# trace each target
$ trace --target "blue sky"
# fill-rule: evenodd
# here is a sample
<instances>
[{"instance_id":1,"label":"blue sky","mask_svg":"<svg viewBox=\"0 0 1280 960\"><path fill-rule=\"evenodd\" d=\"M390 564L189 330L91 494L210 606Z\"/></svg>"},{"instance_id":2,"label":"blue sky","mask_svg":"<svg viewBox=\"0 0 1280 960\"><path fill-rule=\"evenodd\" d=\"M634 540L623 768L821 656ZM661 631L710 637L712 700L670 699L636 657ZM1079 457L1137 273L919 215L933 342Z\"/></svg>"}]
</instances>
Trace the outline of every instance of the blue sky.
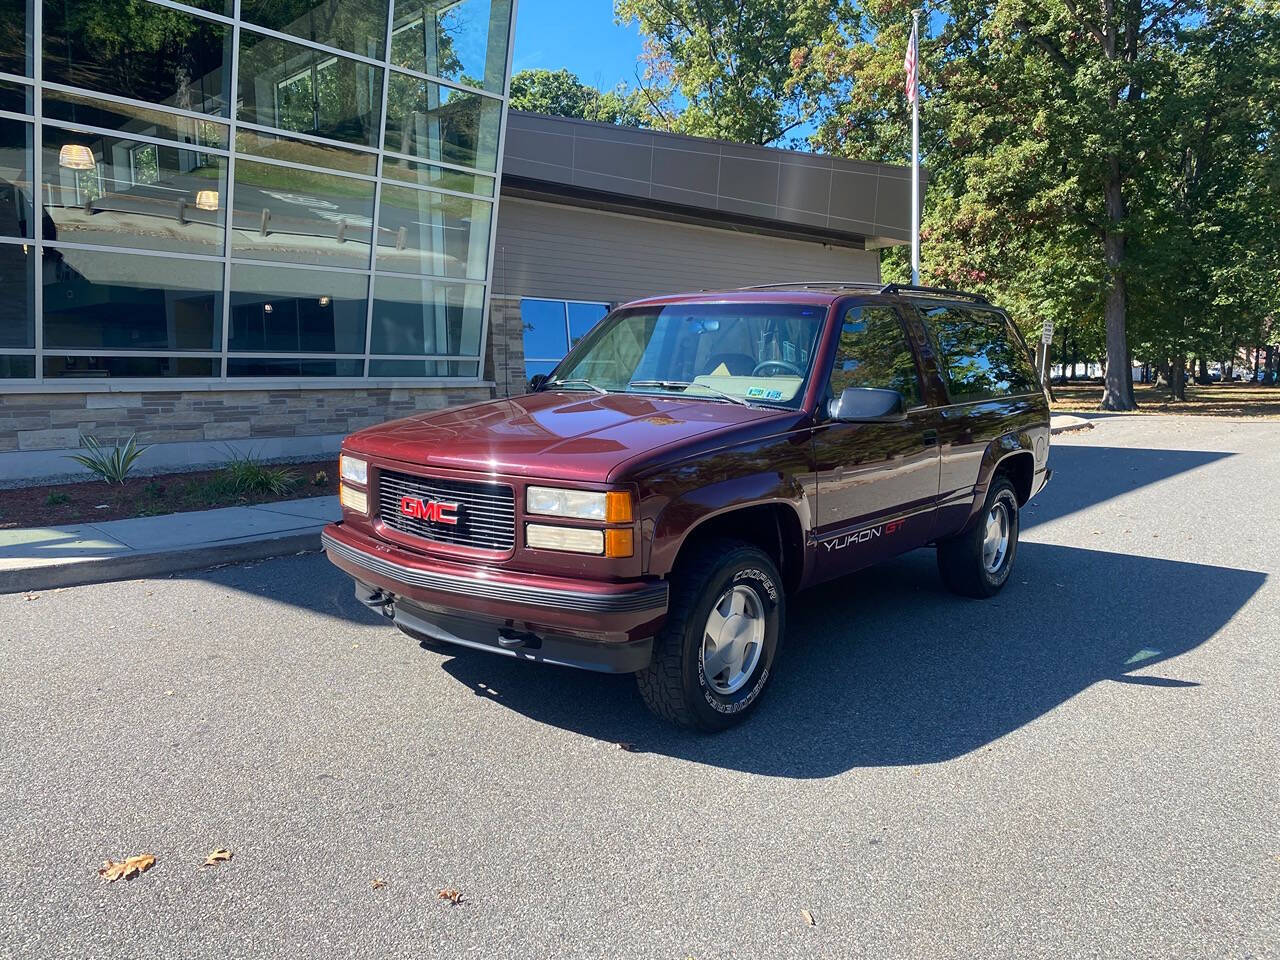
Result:
<instances>
[{"instance_id":1,"label":"blue sky","mask_svg":"<svg viewBox=\"0 0 1280 960\"><path fill-rule=\"evenodd\" d=\"M513 58L513 71L534 68L557 69L568 68L584 82L603 89L610 89L622 80L634 86L637 59L642 47L639 31L634 25L620 26L614 23L613 0L519 0Z\"/></svg>"}]
</instances>

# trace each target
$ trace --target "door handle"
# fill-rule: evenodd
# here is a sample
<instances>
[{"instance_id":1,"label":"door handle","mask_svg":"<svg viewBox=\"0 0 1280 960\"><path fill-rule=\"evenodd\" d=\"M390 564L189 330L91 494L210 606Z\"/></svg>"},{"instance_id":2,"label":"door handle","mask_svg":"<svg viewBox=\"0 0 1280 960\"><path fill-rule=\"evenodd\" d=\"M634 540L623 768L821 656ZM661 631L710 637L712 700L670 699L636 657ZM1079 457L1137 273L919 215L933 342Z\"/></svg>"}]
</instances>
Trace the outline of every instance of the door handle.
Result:
<instances>
[{"instance_id":1,"label":"door handle","mask_svg":"<svg viewBox=\"0 0 1280 960\"><path fill-rule=\"evenodd\" d=\"M936 430L932 429L926 429L922 435L923 441L926 446L936 445L938 442L938 434Z\"/></svg>"}]
</instances>

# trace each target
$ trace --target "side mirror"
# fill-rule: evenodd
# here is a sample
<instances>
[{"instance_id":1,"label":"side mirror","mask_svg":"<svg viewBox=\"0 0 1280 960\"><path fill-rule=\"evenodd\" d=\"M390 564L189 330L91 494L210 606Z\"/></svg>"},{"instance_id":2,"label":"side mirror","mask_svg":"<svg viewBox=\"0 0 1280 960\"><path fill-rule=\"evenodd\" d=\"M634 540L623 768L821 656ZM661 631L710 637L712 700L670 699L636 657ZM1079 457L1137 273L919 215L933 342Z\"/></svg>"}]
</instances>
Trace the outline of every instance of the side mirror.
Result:
<instances>
[{"instance_id":1,"label":"side mirror","mask_svg":"<svg viewBox=\"0 0 1280 960\"><path fill-rule=\"evenodd\" d=\"M905 398L896 390L862 387L851 387L843 390L840 396L829 401L828 414L831 419L842 422L887 422L904 420L906 416Z\"/></svg>"},{"instance_id":2,"label":"side mirror","mask_svg":"<svg viewBox=\"0 0 1280 960\"><path fill-rule=\"evenodd\" d=\"M547 378L547 374L536 374L528 381L529 392L537 392L541 387Z\"/></svg>"}]
</instances>

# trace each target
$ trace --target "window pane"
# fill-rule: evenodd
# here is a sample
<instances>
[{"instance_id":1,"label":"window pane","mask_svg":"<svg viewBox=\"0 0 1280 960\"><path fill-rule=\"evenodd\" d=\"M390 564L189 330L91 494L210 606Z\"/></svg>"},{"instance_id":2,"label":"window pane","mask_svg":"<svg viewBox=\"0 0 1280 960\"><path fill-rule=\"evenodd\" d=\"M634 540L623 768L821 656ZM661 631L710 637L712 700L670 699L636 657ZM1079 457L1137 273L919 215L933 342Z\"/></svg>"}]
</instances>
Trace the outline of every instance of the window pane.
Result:
<instances>
[{"instance_id":1,"label":"window pane","mask_svg":"<svg viewBox=\"0 0 1280 960\"><path fill-rule=\"evenodd\" d=\"M384 157L383 168L384 177L397 179L405 182L491 197L494 192L494 179L483 175L466 173L425 163L421 163L388 155Z\"/></svg>"},{"instance_id":2,"label":"window pane","mask_svg":"<svg viewBox=\"0 0 1280 960\"><path fill-rule=\"evenodd\" d=\"M131 350L217 350L221 348L222 264L217 262L67 249L46 249L44 267L44 344L48 348Z\"/></svg>"},{"instance_id":3,"label":"window pane","mask_svg":"<svg viewBox=\"0 0 1280 960\"><path fill-rule=\"evenodd\" d=\"M363 63L244 30L240 36L239 95L238 117L244 121L295 132L302 132L368 146L377 146L380 117L382 70Z\"/></svg>"},{"instance_id":4,"label":"window pane","mask_svg":"<svg viewBox=\"0 0 1280 960\"><path fill-rule=\"evenodd\" d=\"M837 397L845 388L866 387L897 390L904 396L907 408L921 404L921 390L913 353L907 342L896 310L882 307L861 307L849 310L844 319L830 381L830 394Z\"/></svg>"},{"instance_id":5,"label":"window pane","mask_svg":"<svg viewBox=\"0 0 1280 960\"><path fill-rule=\"evenodd\" d=\"M236 146L237 152L262 157L372 176L376 174L377 155L330 144L322 144L240 128L237 131Z\"/></svg>"},{"instance_id":6,"label":"window pane","mask_svg":"<svg viewBox=\"0 0 1280 960\"><path fill-rule=\"evenodd\" d=\"M507 41L511 12L511 0L396 0L391 60L396 65L498 93L502 93L507 54Z\"/></svg>"},{"instance_id":7,"label":"window pane","mask_svg":"<svg viewBox=\"0 0 1280 960\"><path fill-rule=\"evenodd\" d=\"M381 195L376 265L379 270L423 274L456 278L483 279L486 271L492 205L488 202L409 188L384 185Z\"/></svg>"},{"instance_id":8,"label":"window pane","mask_svg":"<svg viewBox=\"0 0 1280 960\"><path fill-rule=\"evenodd\" d=\"M550 374L555 367L558 361L527 361L525 364L525 373L526 379L532 379L533 376L540 374L545 376Z\"/></svg>"},{"instance_id":9,"label":"window pane","mask_svg":"<svg viewBox=\"0 0 1280 960\"><path fill-rule=\"evenodd\" d=\"M231 28L176 10L136 0L46 0L44 7L44 80L203 113L223 115L227 113L229 73L228 65Z\"/></svg>"},{"instance_id":10,"label":"window pane","mask_svg":"<svg viewBox=\"0 0 1280 960\"><path fill-rule=\"evenodd\" d=\"M381 59L386 30L387 0L242 0L240 9L242 19L276 31L349 51L375 59Z\"/></svg>"},{"instance_id":11,"label":"window pane","mask_svg":"<svg viewBox=\"0 0 1280 960\"><path fill-rule=\"evenodd\" d=\"M0 379L14 379L21 378L30 379L35 377L35 357L30 355L25 356L19 355L10 356L0 355Z\"/></svg>"},{"instance_id":12,"label":"window pane","mask_svg":"<svg viewBox=\"0 0 1280 960\"><path fill-rule=\"evenodd\" d=\"M478 377L478 361L458 361L370 360L370 377L400 378L441 377Z\"/></svg>"},{"instance_id":13,"label":"window pane","mask_svg":"<svg viewBox=\"0 0 1280 960\"><path fill-rule=\"evenodd\" d=\"M377 276L374 280L374 302L371 352L377 354L416 355L478 356L483 315L484 290L480 285L443 283L431 280L402 277Z\"/></svg>"},{"instance_id":14,"label":"window pane","mask_svg":"<svg viewBox=\"0 0 1280 960\"><path fill-rule=\"evenodd\" d=\"M36 255L34 247L20 244L0 244L0 291L4 292L0 299L0 348L34 348L34 284Z\"/></svg>"},{"instance_id":15,"label":"window pane","mask_svg":"<svg viewBox=\"0 0 1280 960\"><path fill-rule=\"evenodd\" d=\"M115 356L46 356L43 363L45 378L108 378L215 377L220 375L220 360L213 358L189 357Z\"/></svg>"},{"instance_id":16,"label":"window pane","mask_svg":"<svg viewBox=\"0 0 1280 960\"><path fill-rule=\"evenodd\" d=\"M228 128L226 124L210 119L194 119L135 104L121 104L73 93L45 88L42 94L44 117L119 131L127 133L173 140L188 146L206 146L225 149L228 145Z\"/></svg>"},{"instance_id":17,"label":"window pane","mask_svg":"<svg viewBox=\"0 0 1280 960\"><path fill-rule=\"evenodd\" d=\"M34 107L34 95L32 86L6 80L0 80L0 109L17 113L32 114ZM0 39L0 46L4 43L4 39ZM0 33L4 30L0 26Z\"/></svg>"},{"instance_id":18,"label":"window pane","mask_svg":"<svg viewBox=\"0 0 1280 960\"><path fill-rule=\"evenodd\" d=\"M34 45L32 36L33 20L31 8L33 0L0 0L0 71L16 75L33 76L32 61Z\"/></svg>"},{"instance_id":19,"label":"window pane","mask_svg":"<svg viewBox=\"0 0 1280 960\"><path fill-rule=\"evenodd\" d=\"M593 303L568 302L567 306L571 347L588 332L608 313L609 308L608 304Z\"/></svg>"},{"instance_id":20,"label":"window pane","mask_svg":"<svg viewBox=\"0 0 1280 960\"><path fill-rule=\"evenodd\" d=\"M479 95L456 90L410 76L393 72L389 82L385 149L396 153L490 171L496 170L499 119L501 111L500 101Z\"/></svg>"},{"instance_id":21,"label":"window pane","mask_svg":"<svg viewBox=\"0 0 1280 960\"><path fill-rule=\"evenodd\" d=\"M0 117L0 236L32 238L34 230L31 194L33 124Z\"/></svg>"},{"instance_id":22,"label":"window pane","mask_svg":"<svg viewBox=\"0 0 1280 960\"><path fill-rule=\"evenodd\" d=\"M237 159L232 240L232 255L253 259L366 268L369 263L374 184L368 181Z\"/></svg>"},{"instance_id":23,"label":"window pane","mask_svg":"<svg viewBox=\"0 0 1280 960\"><path fill-rule=\"evenodd\" d=\"M363 276L343 273L258 267L237 264L232 267L229 350L244 352L295 353L364 353L368 279Z\"/></svg>"},{"instance_id":24,"label":"window pane","mask_svg":"<svg viewBox=\"0 0 1280 960\"><path fill-rule=\"evenodd\" d=\"M922 311L938 344L953 403L964 403L1038 390L1032 363L1009 333L1004 316L990 312L950 306L941 306Z\"/></svg>"},{"instance_id":25,"label":"window pane","mask_svg":"<svg viewBox=\"0 0 1280 960\"><path fill-rule=\"evenodd\" d=\"M524 333L524 350L526 358L558 362L569 350L566 332L565 305L563 301L552 301L529 299L522 299L520 306L521 319Z\"/></svg>"},{"instance_id":26,"label":"window pane","mask_svg":"<svg viewBox=\"0 0 1280 960\"><path fill-rule=\"evenodd\" d=\"M364 360L269 359L232 357L228 359L228 376L234 377L363 377Z\"/></svg>"},{"instance_id":27,"label":"window pane","mask_svg":"<svg viewBox=\"0 0 1280 960\"><path fill-rule=\"evenodd\" d=\"M45 126L42 170L46 239L133 248L221 255L224 245L226 161L224 157L169 146Z\"/></svg>"}]
</instances>

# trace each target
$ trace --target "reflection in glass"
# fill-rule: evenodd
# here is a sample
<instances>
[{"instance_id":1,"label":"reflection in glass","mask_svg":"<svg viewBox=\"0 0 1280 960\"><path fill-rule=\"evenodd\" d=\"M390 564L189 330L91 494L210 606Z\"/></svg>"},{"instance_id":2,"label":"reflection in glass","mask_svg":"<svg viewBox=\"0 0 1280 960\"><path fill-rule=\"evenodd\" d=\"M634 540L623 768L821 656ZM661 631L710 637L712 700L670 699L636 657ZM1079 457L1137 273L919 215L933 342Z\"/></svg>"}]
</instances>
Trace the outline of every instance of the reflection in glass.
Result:
<instances>
[{"instance_id":1,"label":"reflection in glass","mask_svg":"<svg viewBox=\"0 0 1280 960\"><path fill-rule=\"evenodd\" d=\"M369 266L374 184L363 180L237 159L232 240L232 255L252 259L353 267Z\"/></svg>"},{"instance_id":2,"label":"reflection in glass","mask_svg":"<svg viewBox=\"0 0 1280 960\"><path fill-rule=\"evenodd\" d=\"M236 264L232 268L229 349L238 352L293 353L364 353L368 281L366 276L345 273L258 267Z\"/></svg>"},{"instance_id":3,"label":"reflection in glass","mask_svg":"<svg viewBox=\"0 0 1280 960\"><path fill-rule=\"evenodd\" d=\"M502 93L507 56L507 42L511 12L511 0L395 0L391 61L398 66L498 93Z\"/></svg>"},{"instance_id":4,"label":"reflection in glass","mask_svg":"<svg viewBox=\"0 0 1280 960\"><path fill-rule=\"evenodd\" d=\"M32 124L10 119L0 118L0 236L30 238L34 236L31 199L32 169L32 146L33 128Z\"/></svg>"},{"instance_id":5,"label":"reflection in glass","mask_svg":"<svg viewBox=\"0 0 1280 960\"><path fill-rule=\"evenodd\" d=\"M941 353L952 403L966 403L1038 390L1037 380L1031 360L1011 336L1005 318L1000 314L968 308L941 306L922 311Z\"/></svg>"},{"instance_id":6,"label":"reflection in glass","mask_svg":"<svg viewBox=\"0 0 1280 960\"><path fill-rule=\"evenodd\" d=\"M44 256L44 344L46 348L124 350L218 350L221 346L222 263L215 262L84 250L46 248ZM136 374L129 375L174 375L178 374Z\"/></svg>"},{"instance_id":7,"label":"reflection in glass","mask_svg":"<svg viewBox=\"0 0 1280 960\"><path fill-rule=\"evenodd\" d=\"M548 376L554 369L558 361L526 361L525 366L525 374L526 380L538 375Z\"/></svg>"},{"instance_id":8,"label":"reflection in glass","mask_svg":"<svg viewBox=\"0 0 1280 960\"><path fill-rule=\"evenodd\" d=\"M380 59L386 31L387 0L241 0L240 17L246 22L322 44L350 51L374 59Z\"/></svg>"},{"instance_id":9,"label":"reflection in glass","mask_svg":"<svg viewBox=\"0 0 1280 960\"><path fill-rule=\"evenodd\" d=\"M380 115L382 69L243 29L240 36L239 95L238 118L247 122L369 146L377 146Z\"/></svg>"},{"instance_id":10,"label":"reflection in glass","mask_svg":"<svg viewBox=\"0 0 1280 960\"><path fill-rule=\"evenodd\" d=\"M32 58L34 54L32 0L0 0L0 72L32 77Z\"/></svg>"},{"instance_id":11,"label":"reflection in glass","mask_svg":"<svg viewBox=\"0 0 1280 960\"><path fill-rule=\"evenodd\" d=\"M897 311L888 307L855 307L845 314L829 384L830 395L838 397L845 388L865 387L896 390L904 396L908 408L920 405L922 395L914 355L908 344Z\"/></svg>"},{"instance_id":12,"label":"reflection in glass","mask_svg":"<svg viewBox=\"0 0 1280 960\"><path fill-rule=\"evenodd\" d=\"M133 99L198 112L226 116L229 97L229 51L232 28L184 12L136 0L45 0L43 78L48 81L101 91Z\"/></svg>"},{"instance_id":13,"label":"reflection in glass","mask_svg":"<svg viewBox=\"0 0 1280 960\"><path fill-rule=\"evenodd\" d=\"M228 125L211 119L196 119L136 104L124 104L99 99L80 94L46 88L42 91L44 118L105 128L131 134L171 140L190 146L204 146L226 149L228 142Z\"/></svg>"},{"instance_id":14,"label":"reflection in glass","mask_svg":"<svg viewBox=\"0 0 1280 960\"><path fill-rule=\"evenodd\" d=\"M486 271L492 205L488 202L404 187L384 185L380 203L376 265L377 269L458 278L483 279Z\"/></svg>"},{"instance_id":15,"label":"reflection in glass","mask_svg":"<svg viewBox=\"0 0 1280 960\"><path fill-rule=\"evenodd\" d=\"M452 377L478 377L478 361L414 360L375 360L370 361L369 376L391 378Z\"/></svg>"},{"instance_id":16,"label":"reflection in glass","mask_svg":"<svg viewBox=\"0 0 1280 960\"><path fill-rule=\"evenodd\" d=\"M489 197L494 195L494 178L478 174L466 173L459 171L388 155L383 160L383 177L426 186Z\"/></svg>"},{"instance_id":17,"label":"reflection in glass","mask_svg":"<svg viewBox=\"0 0 1280 960\"><path fill-rule=\"evenodd\" d=\"M98 134L83 133L45 125L41 184L46 239L123 247L220 255L224 244L226 158L182 148Z\"/></svg>"},{"instance_id":18,"label":"reflection in glass","mask_svg":"<svg viewBox=\"0 0 1280 960\"><path fill-rule=\"evenodd\" d=\"M607 303L566 302L568 316L570 347L574 346L584 336L608 313L609 307Z\"/></svg>"},{"instance_id":19,"label":"reflection in glass","mask_svg":"<svg viewBox=\"0 0 1280 960\"><path fill-rule=\"evenodd\" d=\"M293 164L302 164L373 176L376 172L377 155L331 144L324 144L242 128L237 129L236 148L238 153L279 160Z\"/></svg>"},{"instance_id":20,"label":"reflection in glass","mask_svg":"<svg viewBox=\"0 0 1280 960\"><path fill-rule=\"evenodd\" d=\"M221 361L215 358L170 356L50 356L46 354L43 364L45 378L205 378L220 376Z\"/></svg>"},{"instance_id":21,"label":"reflection in glass","mask_svg":"<svg viewBox=\"0 0 1280 960\"><path fill-rule=\"evenodd\" d=\"M393 72L388 85L385 150L419 158L491 171L496 169L501 102L485 96L461 91L407 75Z\"/></svg>"},{"instance_id":22,"label":"reflection in glass","mask_svg":"<svg viewBox=\"0 0 1280 960\"><path fill-rule=\"evenodd\" d=\"M0 109L16 113L29 114L33 113L34 104L33 87L28 85L6 80L0 80ZM0 26L0 33L4 28ZM0 39L0 45L4 41Z\"/></svg>"},{"instance_id":23,"label":"reflection in glass","mask_svg":"<svg viewBox=\"0 0 1280 960\"><path fill-rule=\"evenodd\" d=\"M0 244L0 290L3 294L0 298L0 348L34 348L34 284L36 255L33 247L25 244Z\"/></svg>"},{"instance_id":24,"label":"reflection in glass","mask_svg":"<svg viewBox=\"0 0 1280 960\"><path fill-rule=\"evenodd\" d=\"M0 379L15 379L19 378L28 379L35 378L35 357L31 355L0 355Z\"/></svg>"},{"instance_id":25,"label":"reflection in glass","mask_svg":"<svg viewBox=\"0 0 1280 960\"><path fill-rule=\"evenodd\" d=\"M228 361L228 377L359 377L363 376L364 360L284 359L231 357Z\"/></svg>"},{"instance_id":26,"label":"reflection in glass","mask_svg":"<svg viewBox=\"0 0 1280 960\"><path fill-rule=\"evenodd\" d=\"M520 301L520 312L523 331L524 352L527 359L557 362L569 351L564 301L525 298Z\"/></svg>"},{"instance_id":27,"label":"reflection in glass","mask_svg":"<svg viewBox=\"0 0 1280 960\"><path fill-rule=\"evenodd\" d=\"M371 352L375 354L410 355L478 356L483 315L484 290L480 285L451 283L404 277L375 276L374 281L374 301Z\"/></svg>"}]
</instances>

